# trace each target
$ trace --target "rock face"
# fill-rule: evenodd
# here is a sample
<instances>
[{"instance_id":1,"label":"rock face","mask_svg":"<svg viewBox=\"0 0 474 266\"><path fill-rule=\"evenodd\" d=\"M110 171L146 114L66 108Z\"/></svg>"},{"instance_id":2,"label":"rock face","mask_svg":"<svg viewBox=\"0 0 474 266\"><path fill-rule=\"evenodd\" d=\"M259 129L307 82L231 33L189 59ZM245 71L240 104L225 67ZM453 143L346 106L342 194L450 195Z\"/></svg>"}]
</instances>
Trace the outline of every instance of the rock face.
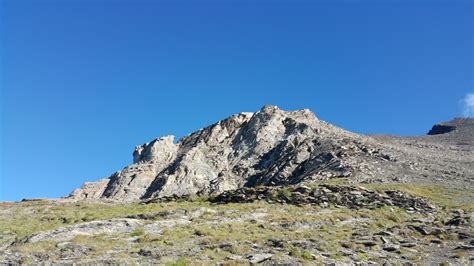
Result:
<instances>
[{"instance_id":1,"label":"rock face","mask_svg":"<svg viewBox=\"0 0 474 266\"><path fill-rule=\"evenodd\" d=\"M432 127L432 128L428 133L428 135L435 135L448 133L453 131L457 128L454 126L439 124L437 124Z\"/></svg>"},{"instance_id":2,"label":"rock face","mask_svg":"<svg viewBox=\"0 0 474 266\"><path fill-rule=\"evenodd\" d=\"M457 132L454 132L458 134L461 133L466 133L471 132L469 133L473 134L474 126L474 119L472 118L464 118L460 117L452 120L434 125L431 130L426 134L431 135L436 135L449 133L455 131Z\"/></svg>"},{"instance_id":3,"label":"rock face","mask_svg":"<svg viewBox=\"0 0 474 266\"><path fill-rule=\"evenodd\" d=\"M359 209L366 208L373 209L383 206L395 206L406 209L409 213L431 213L436 211L436 207L432 204L424 199L418 198L403 192L392 190L387 190L381 193L361 187L353 186L341 186L324 184L320 186L310 187L302 185L279 187L280 186L266 187L242 188L231 191L226 191L210 200L215 203L244 203L253 202L259 200L264 200L270 203L284 203L300 205L303 204L314 204L322 207L326 207L330 204L340 207L344 206L351 209Z\"/></svg>"},{"instance_id":4,"label":"rock face","mask_svg":"<svg viewBox=\"0 0 474 266\"><path fill-rule=\"evenodd\" d=\"M109 183L109 179L101 179L101 180L94 182L87 182L82 185L81 188L74 190L69 196L70 198L79 199L94 199L101 198L108 183Z\"/></svg>"},{"instance_id":5,"label":"rock face","mask_svg":"<svg viewBox=\"0 0 474 266\"><path fill-rule=\"evenodd\" d=\"M459 117L449 121L445 122L434 125L430 131L429 130L428 135L430 135L443 134L448 133L457 129L462 130L472 130L474 126L474 119L472 118L467 118Z\"/></svg>"},{"instance_id":6,"label":"rock face","mask_svg":"<svg viewBox=\"0 0 474 266\"><path fill-rule=\"evenodd\" d=\"M136 147L133 153L133 164L100 181L86 184L71 193L69 198L77 200L90 199L108 199L124 201L136 201L177 195L204 194L218 194L243 187L287 185L328 179L338 177L348 177L355 182L368 181L400 181L408 176L432 175L438 169L417 165L411 153L407 152L407 145L388 145L375 138L355 134L336 127L320 120L309 110L283 111L274 106L265 106L255 113L241 113L230 117L182 138L175 144L173 136L166 136ZM460 166L459 171L453 170L452 176L463 176L469 171ZM436 162L439 167L443 167L442 163Z\"/></svg>"}]
</instances>

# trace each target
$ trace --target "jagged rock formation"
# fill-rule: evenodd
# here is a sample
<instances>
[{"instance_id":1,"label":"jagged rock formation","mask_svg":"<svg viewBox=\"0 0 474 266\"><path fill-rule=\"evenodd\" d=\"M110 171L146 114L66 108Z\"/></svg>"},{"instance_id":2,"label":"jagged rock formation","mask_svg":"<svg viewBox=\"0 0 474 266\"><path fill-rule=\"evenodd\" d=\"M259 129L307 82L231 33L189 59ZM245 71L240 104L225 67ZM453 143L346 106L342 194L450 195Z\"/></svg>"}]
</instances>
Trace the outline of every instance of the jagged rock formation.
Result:
<instances>
[{"instance_id":1,"label":"jagged rock formation","mask_svg":"<svg viewBox=\"0 0 474 266\"><path fill-rule=\"evenodd\" d=\"M432 127L432 129L426 134L431 135L435 135L448 133L453 131L457 128L455 126L439 124L437 124Z\"/></svg>"},{"instance_id":2,"label":"jagged rock formation","mask_svg":"<svg viewBox=\"0 0 474 266\"><path fill-rule=\"evenodd\" d=\"M387 190L381 193L358 186L345 186L329 185L325 184L320 186L310 187L302 185L281 187L277 186L270 187L270 186L263 187L243 188L231 191L226 191L210 200L215 203L244 203L253 202L259 200L264 200L270 203L286 203L299 205L308 204L319 205L324 208L329 206L329 204L340 207L344 206L351 209L360 209L365 208L374 209L383 206L395 206L406 209L409 213L430 213L436 211L436 207L424 199L420 198L395 190Z\"/></svg>"},{"instance_id":3,"label":"jagged rock formation","mask_svg":"<svg viewBox=\"0 0 474 266\"><path fill-rule=\"evenodd\" d=\"M445 134L454 131L458 128L459 128L463 131L470 129L470 130L474 130L474 124L473 119L467 118L456 118L452 120L447 122L437 124L433 126L431 130L426 134L431 135Z\"/></svg>"},{"instance_id":4,"label":"jagged rock formation","mask_svg":"<svg viewBox=\"0 0 474 266\"><path fill-rule=\"evenodd\" d=\"M135 148L133 155L133 163L106 179L87 184L72 192L69 198L78 200L89 199L111 199L123 201L135 201L174 195L205 194L217 194L242 187L285 185L316 181L337 177L348 177L355 182L396 181L401 181L405 178L434 175L444 167L443 161L432 162L433 158L413 152L413 148L406 144L394 143L392 138L388 142L380 138L358 135L333 126L318 119L310 110L284 111L274 106L266 106L255 113L240 113L182 138L175 144L173 136L162 137ZM469 164L461 164L455 166L447 175L457 177L470 176ZM426 163L435 163L439 166L427 167Z\"/></svg>"}]
</instances>

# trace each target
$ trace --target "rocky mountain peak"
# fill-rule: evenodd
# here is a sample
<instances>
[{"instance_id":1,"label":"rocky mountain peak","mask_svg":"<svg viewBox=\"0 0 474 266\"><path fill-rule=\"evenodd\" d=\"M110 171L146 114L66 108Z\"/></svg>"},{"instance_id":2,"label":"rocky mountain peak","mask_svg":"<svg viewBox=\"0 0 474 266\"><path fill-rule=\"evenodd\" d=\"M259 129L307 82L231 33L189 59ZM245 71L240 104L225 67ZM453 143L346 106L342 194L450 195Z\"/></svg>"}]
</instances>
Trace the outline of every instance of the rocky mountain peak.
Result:
<instances>
[{"instance_id":1,"label":"rocky mountain peak","mask_svg":"<svg viewBox=\"0 0 474 266\"><path fill-rule=\"evenodd\" d=\"M176 195L205 194L219 194L225 191L261 185L272 186L314 182L331 178L346 177L358 182L363 181L399 180L410 175L418 175L424 171L436 171L435 167L425 167L412 162L414 157L405 146L388 144L371 137L355 134L329 124L317 118L314 113L307 109L292 111L284 111L275 106L268 105L253 113L247 112L236 114L182 138L175 144L173 136L164 136L136 147L133 153L133 163L105 179L89 183L71 193L70 198L79 200L84 199L110 199L124 201L137 201Z\"/></svg>"},{"instance_id":2,"label":"rocky mountain peak","mask_svg":"<svg viewBox=\"0 0 474 266\"><path fill-rule=\"evenodd\" d=\"M459 117L452 120L434 125L431 130L426 134L431 135L436 135L448 133L456 130L461 131L469 131L473 132L474 130L474 118L469 118Z\"/></svg>"},{"instance_id":3,"label":"rocky mountain peak","mask_svg":"<svg viewBox=\"0 0 474 266\"><path fill-rule=\"evenodd\" d=\"M151 142L140 145L136 147L133 153L133 163L146 162L157 160L166 155L175 151L175 147L174 142L175 136L170 135L168 136L163 136L154 140Z\"/></svg>"},{"instance_id":4,"label":"rocky mountain peak","mask_svg":"<svg viewBox=\"0 0 474 266\"><path fill-rule=\"evenodd\" d=\"M280 110L277 106L271 105L264 105L259 111L259 112L264 113L269 113L269 114L277 112L282 112L282 110Z\"/></svg>"}]
</instances>

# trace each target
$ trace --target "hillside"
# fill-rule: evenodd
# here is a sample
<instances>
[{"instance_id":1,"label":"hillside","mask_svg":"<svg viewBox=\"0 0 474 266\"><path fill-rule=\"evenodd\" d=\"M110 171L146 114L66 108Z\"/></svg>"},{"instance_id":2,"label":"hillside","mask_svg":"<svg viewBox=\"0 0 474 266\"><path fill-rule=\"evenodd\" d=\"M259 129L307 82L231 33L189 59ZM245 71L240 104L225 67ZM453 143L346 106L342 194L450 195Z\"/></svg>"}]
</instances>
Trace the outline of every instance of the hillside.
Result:
<instances>
[{"instance_id":1,"label":"hillside","mask_svg":"<svg viewBox=\"0 0 474 266\"><path fill-rule=\"evenodd\" d=\"M434 125L427 135L410 137L386 135L360 135L336 127L319 119L310 110L284 111L272 106L266 106L257 112L237 114L175 141L173 136L165 136L136 147L133 153L133 163L107 178L85 184L67 197L59 199L28 199L21 202L0 202L0 264L153 264L166 265L303 264L406 263L429 264L452 263L460 266L474 263L474 185L474 118L460 118Z\"/></svg>"}]
</instances>

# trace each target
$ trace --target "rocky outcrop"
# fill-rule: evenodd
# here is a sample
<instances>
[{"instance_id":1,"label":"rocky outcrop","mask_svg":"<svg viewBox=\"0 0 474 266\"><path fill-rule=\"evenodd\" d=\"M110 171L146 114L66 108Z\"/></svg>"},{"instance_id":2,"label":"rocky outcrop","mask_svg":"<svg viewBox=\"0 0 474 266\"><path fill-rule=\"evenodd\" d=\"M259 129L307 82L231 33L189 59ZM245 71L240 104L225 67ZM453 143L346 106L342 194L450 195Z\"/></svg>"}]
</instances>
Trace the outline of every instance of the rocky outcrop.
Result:
<instances>
[{"instance_id":1,"label":"rocky outcrop","mask_svg":"<svg viewBox=\"0 0 474 266\"><path fill-rule=\"evenodd\" d=\"M107 186L110 181L110 179L101 179L101 180L94 182L88 182L84 183L81 187L73 191L69 196L69 198L85 200L88 199L96 199L101 198Z\"/></svg>"},{"instance_id":2,"label":"rocky outcrop","mask_svg":"<svg viewBox=\"0 0 474 266\"><path fill-rule=\"evenodd\" d=\"M474 119L472 118L467 118L459 117L449 121L437 124L434 125L431 130L426 134L431 135L445 134L456 130L459 131L470 131L472 135L472 130L474 130Z\"/></svg>"},{"instance_id":3,"label":"rocky outcrop","mask_svg":"<svg viewBox=\"0 0 474 266\"><path fill-rule=\"evenodd\" d=\"M457 128L454 126L446 125L438 124L437 124L432 127L432 128L428 133L428 135L435 135L448 133L453 131Z\"/></svg>"},{"instance_id":4,"label":"rocky outcrop","mask_svg":"<svg viewBox=\"0 0 474 266\"><path fill-rule=\"evenodd\" d=\"M284 111L274 106L266 106L254 113L241 113L230 117L182 138L174 144L174 136L166 136L136 147L133 153L133 164L103 180L86 184L68 197L75 200L94 199L107 199L125 201L136 201L156 198L197 194L218 194L243 187L287 185L319 181L339 177L346 177L355 182L395 181L400 182L409 177L431 175L439 169L419 164L415 161L418 157L411 156L406 145L386 145L374 138L355 134L333 126L319 119L310 110ZM436 164L441 169L447 168L437 159ZM450 173L454 176L459 174L453 169Z\"/></svg>"},{"instance_id":5,"label":"rocky outcrop","mask_svg":"<svg viewBox=\"0 0 474 266\"><path fill-rule=\"evenodd\" d=\"M298 205L307 204L314 204L323 207L327 207L330 205L355 209L367 208L371 209L386 206L395 206L405 209L410 213L430 213L436 211L436 207L431 203L424 199L416 197L400 191L392 190L386 190L381 193L361 187L353 186L322 185L313 187L302 186L268 187L242 188L234 191L227 191L211 199L213 203L246 203L261 200L271 203L285 203Z\"/></svg>"},{"instance_id":6,"label":"rocky outcrop","mask_svg":"<svg viewBox=\"0 0 474 266\"><path fill-rule=\"evenodd\" d=\"M132 201L137 199L144 195L147 190L160 172L164 170L176 157L178 148L173 142L174 140L174 136L165 136L148 143L136 147L133 154L133 164L114 174L109 178L110 181L101 197L119 199L127 201Z\"/></svg>"},{"instance_id":7,"label":"rocky outcrop","mask_svg":"<svg viewBox=\"0 0 474 266\"><path fill-rule=\"evenodd\" d=\"M89 222L68 226L54 230L39 233L20 240L14 243L14 245L21 243L33 243L41 241L53 239L57 241L69 241L77 236L88 236L106 233L129 233L142 224L139 220L131 219L109 219L111 220L99 221L95 221Z\"/></svg>"},{"instance_id":8,"label":"rocky outcrop","mask_svg":"<svg viewBox=\"0 0 474 266\"><path fill-rule=\"evenodd\" d=\"M428 133L428 137L435 141L447 144L464 147L463 148L471 151L474 144L474 118L455 118L455 119L445 122L434 125ZM449 148L452 149L452 147Z\"/></svg>"}]
</instances>

